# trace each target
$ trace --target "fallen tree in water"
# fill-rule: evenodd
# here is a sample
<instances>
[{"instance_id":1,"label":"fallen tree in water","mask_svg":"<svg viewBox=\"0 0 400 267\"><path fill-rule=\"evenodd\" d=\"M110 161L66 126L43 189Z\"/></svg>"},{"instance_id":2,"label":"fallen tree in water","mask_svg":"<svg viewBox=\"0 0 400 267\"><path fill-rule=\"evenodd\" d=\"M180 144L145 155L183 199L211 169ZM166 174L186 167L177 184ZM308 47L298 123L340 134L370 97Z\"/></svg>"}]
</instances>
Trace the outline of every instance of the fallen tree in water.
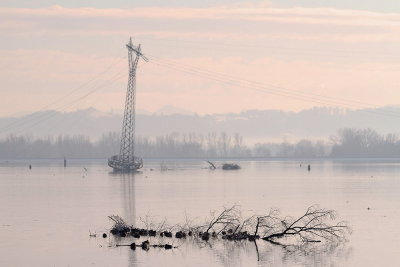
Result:
<instances>
[{"instance_id":1,"label":"fallen tree in water","mask_svg":"<svg viewBox=\"0 0 400 267\"><path fill-rule=\"evenodd\" d=\"M229 208L225 208L219 213L211 211L210 218L203 223L196 225L187 219L185 225L177 225L169 227L165 221L160 224L154 229L149 229L149 225L155 226L156 224L145 223L146 228L139 228L131 226L124 222L122 218L118 216L108 216L115 223L110 231L114 236L139 238L148 236L152 237L185 239L190 238L198 239L204 242L220 239L231 241L242 241L246 240L250 241L263 240L276 245L294 245L319 242L340 242L346 240L347 235L351 233L350 228L345 221L335 222L336 218L336 212L332 210L320 208L317 204L308 208L304 214L298 217L282 217L277 209L272 209L267 215L254 215L247 217L243 217L239 208L236 205Z\"/></svg>"},{"instance_id":2,"label":"fallen tree in water","mask_svg":"<svg viewBox=\"0 0 400 267\"><path fill-rule=\"evenodd\" d=\"M257 217L256 233L260 227L264 230L262 239L266 241L274 242L277 240L284 238L293 238L303 243L329 241L333 242L336 241L342 241L346 239L346 235L351 232L347 223L342 221L336 223L332 223L336 218L336 212L332 210L323 209L316 205L315 205L308 208L306 212L301 216L297 218L291 217L280 218L276 213L279 213L276 211L272 211L269 215L261 217Z\"/></svg>"}]
</instances>

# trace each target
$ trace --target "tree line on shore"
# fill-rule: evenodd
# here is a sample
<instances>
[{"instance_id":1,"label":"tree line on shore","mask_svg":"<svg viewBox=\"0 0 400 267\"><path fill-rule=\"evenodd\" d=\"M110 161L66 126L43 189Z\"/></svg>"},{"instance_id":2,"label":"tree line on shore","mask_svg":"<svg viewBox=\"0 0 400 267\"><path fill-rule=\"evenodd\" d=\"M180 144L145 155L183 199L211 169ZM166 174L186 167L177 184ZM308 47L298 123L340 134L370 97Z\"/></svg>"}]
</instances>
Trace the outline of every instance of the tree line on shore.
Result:
<instances>
[{"instance_id":1,"label":"tree line on shore","mask_svg":"<svg viewBox=\"0 0 400 267\"><path fill-rule=\"evenodd\" d=\"M301 140L295 143L284 142L280 143L257 143L252 146L246 145L242 136L237 134L230 135L224 132L220 133L210 133L205 135L193 133L185 134L173 133L152 138L140 136L136 138L135 154L142 157L173 158L177 157L204 158L248 157L269 158L315 158L332 157L336 158L345 157L383 157L392 158L400 156L400 138L395 134L382 135L371 129L353 129L348 128L339 130L336 136L331 136L329 142L323 141ZM102 135L98 141L92 141L86 136L81 135L40 138L33 138L29 136L21 136L11 135L0 141L0 158L5 159L32 158L58 158L62 157L75 158L106 158L119 152L119 133L113 132Z\"/></svg>"}]
</instances>

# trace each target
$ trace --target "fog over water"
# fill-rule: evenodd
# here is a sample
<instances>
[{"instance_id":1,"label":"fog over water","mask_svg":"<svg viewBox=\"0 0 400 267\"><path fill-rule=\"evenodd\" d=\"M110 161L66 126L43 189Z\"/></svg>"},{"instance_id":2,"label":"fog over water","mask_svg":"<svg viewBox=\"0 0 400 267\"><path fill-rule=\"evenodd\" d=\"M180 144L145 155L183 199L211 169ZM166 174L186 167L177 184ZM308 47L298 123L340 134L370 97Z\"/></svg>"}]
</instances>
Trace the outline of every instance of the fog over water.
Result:
<instances>
[{"instance_id":1,"label":"fog over water","mask_svg":"<svg viewBox=\"0 0 400 267\"><path fill-rule=\"evenodd\" d=\"M61 160L0 161L0 199L1 203L0 234L8 242L0 242L1 255L0 266L157 266L205 266L298 266L396 266L397 249L400 244L398 225L400 221L399 180L400 160L359 160L327 161L315 160L300 162L296 160L280 161L237 161L242 168L238 171L208 170L208 164L200 160L146 160L143 171L133 174L112 174L103 160L69 160L67 168L63 168ZM179 248L169 251L152 249L148 252L140 250L132 251L127 247L107 247L118 242L130 244L130 240L118 240L113 237L103 239L100 235L112 226L107 216L117 213L129 223L140 227L142 218L148 217L154 221L161 221L166 217L171 224L181 223L187 216L191 218L207 218L212 210L217 210L237 203L245 213L265 212L274 207L279 208L283 215L299 216L311 205L318 204L322 207L336 210L339 214L339 219L348 221L354 232L348 237L349 241L334 248L318 247L306 252L300 249L292 251L262 241L258 241L261 262L257 262L257 253L252 243L228 243L221 240L213 242L210 246L190 241L173 241ZM98 233L96 238L89 238L89 231ZM306 171L306 164L311 164L311 172ZM216 161L218 167L225 161ZM162 166L167 167L168 171L161 171Z\"/></svg>"}]
</instances>

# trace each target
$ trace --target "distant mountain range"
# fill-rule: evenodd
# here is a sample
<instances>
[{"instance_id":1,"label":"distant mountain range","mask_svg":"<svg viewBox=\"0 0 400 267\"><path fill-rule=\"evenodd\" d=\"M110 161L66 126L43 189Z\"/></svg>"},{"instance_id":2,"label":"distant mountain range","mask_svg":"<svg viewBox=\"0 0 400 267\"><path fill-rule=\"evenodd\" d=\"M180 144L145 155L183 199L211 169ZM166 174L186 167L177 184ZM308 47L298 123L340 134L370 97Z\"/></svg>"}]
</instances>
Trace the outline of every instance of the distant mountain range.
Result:
<instances>
[{"instance_id":1,"label":"distant mountain range","mask_svg":"<svg viewBox=\"0 0 400 267\"><path fill-rule=\"evenodd\" d=\"M343 128L371 128L382 134L391 133L400 133L400 107L388 107L372 109L352 110L333 108L316 108L295 112L288 112L277 110L249 110L238 113L216 114L202 116L170 107L167 107L164 112L151 113L138 113L136 119L136 135L141 136L159 136L175 132L180 133L199 133L206 134L212 132L226 132L231 134L238 133L244 137L247 142L253 143L259 141L296 141L303 138L312 139L321 138L325 139ZM110 132L119 132L122 124L122 115L104 113L94 109L88 109L62 113L49 110L15 118L7 117L0 118L0 139L10 134L25 135L37 137L64 135L85 135L94 140L98 139L102 134Z\"/></svg>"}]
</instances>

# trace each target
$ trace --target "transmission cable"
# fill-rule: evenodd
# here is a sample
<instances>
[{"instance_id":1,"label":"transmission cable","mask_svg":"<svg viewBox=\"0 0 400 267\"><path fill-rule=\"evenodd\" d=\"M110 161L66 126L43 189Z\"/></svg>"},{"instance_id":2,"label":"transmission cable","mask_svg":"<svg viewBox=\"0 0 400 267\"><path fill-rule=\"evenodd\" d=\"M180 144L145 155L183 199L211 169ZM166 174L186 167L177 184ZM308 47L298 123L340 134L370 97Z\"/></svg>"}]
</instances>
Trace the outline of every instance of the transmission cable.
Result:
<instances>
[{"instance_id":1,"label":"transmission cable","mask_svg":"<svg viewBox=\"0 0 400 267\"><path fill-rule=\"evenodd\" d=\"M23 117L23 118L12 122L0 128L0 133L4 131L14 127L18 127L18 125L26 123L32 120L36 119L36 117L40 117L43 116L41 112L45 111L50 107L65 100L65 99L73 94L78 91L82 89L97 79L102 75L106 73L116 65L117 65L125 58L119 57L110 64L107 68L93 76L92 78L75 88L64 95L45 105L41 108L32 114L33 115Z\"/></svg>"},{"instance_id":2,"label":"transmission cable","mask_svg":"<svg viewBox=\"0 0 400 267\"><path fill-rule=\"evenodd\" d=\"M307 102L312 102L320 104L327 104L331 105L333 104L348 108L378 108L377 106L362 102L337 98L318 94L313 94L286 88L281 86L269 85L242 79L238 79L229 75L223 73L213 72L171 60L162 59L151 55L149 55L153 64L173 69L177 71L209 79L238 87L242 87L266 93L282 96L298 99ZM381 114L389 115L399 117L400 113L388 110L367 110L365 111Z\"/></svg>"},{"instance_id":3,"label":"transmission cable","mask_svg":"<svg viewBox=\"0 0 400 267\"><path fill-rule=\"evenodd\" d=\"M81 101L90 95L103 88L112 84L125 76L125 73L118 73L118 74L114 76L114 78L105 82L99 86L90 91L76 99L65 104L58 109L58 111L54 111L50 113L45 113L42 117L38 118L38 120L25 123L27 124L31 123L31 125L19 125L22 126L26 126L21 129L20 130L15 132L14 134L18 134L36 126L42 122L47 120L53 117L58 114L58 112L62 112L64 111L71 106L75 105L77 102ZM7 129L8 132L11 129ZM0 131L0 132L4 132L5 131Z\"/></svg>"}]
</instances>

